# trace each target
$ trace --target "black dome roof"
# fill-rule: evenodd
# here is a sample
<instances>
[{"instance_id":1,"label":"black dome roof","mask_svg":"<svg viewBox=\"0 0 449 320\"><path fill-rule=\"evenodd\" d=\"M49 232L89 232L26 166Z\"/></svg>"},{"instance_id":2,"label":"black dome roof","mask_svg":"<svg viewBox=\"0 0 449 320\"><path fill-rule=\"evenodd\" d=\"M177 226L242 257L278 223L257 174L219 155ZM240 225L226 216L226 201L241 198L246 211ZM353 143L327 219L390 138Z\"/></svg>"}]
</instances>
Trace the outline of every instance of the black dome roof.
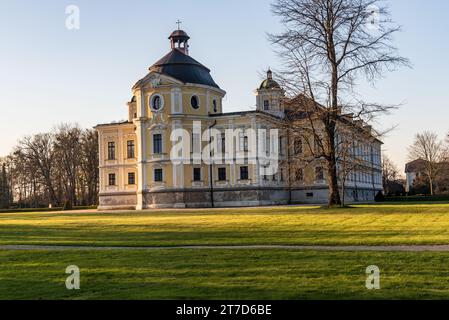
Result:
<instances>
[{"instance_id":1,"label":"black dome roof","mask_svg":"<svg viewBox=\"0 0 449 320\"><path fill-rule=\"evenodd\" d=\"M210 70L194 59L175 48L152 66L150 68L150 72L155 72L169 76L186 83L200 84L220 88L215 82L210 74Z\"/></svg>"},{"instance_id":2,"label":"black dome roof","mask_svg":"<svg viewBox=\"0 0 449 320\"><path fill-rule=\"evenodd\" d=\"M169 39L176 38L182 38L187 40L191 39L190 38L186 32L182 30L176 30L174 31L173 31L169 38Z\"/></svg>"},{"instance_id":3,"label":"black dome roof","mask_svg":"<svg viewBox=\"0 0 449 320\"><path fill-rule=\"evenodd\" d=\"M260 87L260 89L279 89L281 88L279 84L279 83L272 79L267 79L263 81Z\"/></svg>"}]
</instances>

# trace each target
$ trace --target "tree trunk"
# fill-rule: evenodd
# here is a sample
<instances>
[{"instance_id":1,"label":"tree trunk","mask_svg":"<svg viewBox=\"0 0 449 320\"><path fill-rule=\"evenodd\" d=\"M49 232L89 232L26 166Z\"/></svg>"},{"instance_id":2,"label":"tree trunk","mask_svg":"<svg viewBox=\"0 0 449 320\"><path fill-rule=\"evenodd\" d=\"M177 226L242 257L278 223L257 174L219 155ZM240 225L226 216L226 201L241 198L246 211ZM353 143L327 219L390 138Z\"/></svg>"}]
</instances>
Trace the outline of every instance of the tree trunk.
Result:
<instances>
[{"instance_id":1,"label":"tree trunk","mask_svg":"<svg viewBox=\"0 0 449 320\"><path fill-rule=\"evenodd\" d=\"M435 195L434 194L433 181L432 177L429 177L429 181L430 191L431 196Z\"/></svg>"},{"instance_id":2,"label":"tree trunk","mask_svg":"<svg viewBox=\"0 0 449 320\"><path fill-rule=\"evenodd\" d=\"M341 200L338 183L337 160L336 156L335 135L335 123L331 119L331 123L326 125L327 140L327 155L327 168L328 176L329 192L328 207L336 206L341 206Z\"/></svg>"},{"instance_id":3,"label":"tree trunk","mask_svg":"<svg viewBox=\"0 0 449 320\"><path fill-rule=\"evenodd\" d=\"M434 195L433 180L433 170L431 162L429 160L429 171L428 169L429 173L429 179L430 193L432 197Z\"/></svg>"},{"instance_id":4,"label":"tree trunk","mask_svg":"<svg viewBox=\"0 0 449 320\"><path fill-rule=\"evenodd\" d=\"M328 162L328 173L329 195L328 207L337 206L341 206L341 201L339 189L338 185L337 168L335 158L335 156L331 156Z\"/></svg>"}]
</instances>

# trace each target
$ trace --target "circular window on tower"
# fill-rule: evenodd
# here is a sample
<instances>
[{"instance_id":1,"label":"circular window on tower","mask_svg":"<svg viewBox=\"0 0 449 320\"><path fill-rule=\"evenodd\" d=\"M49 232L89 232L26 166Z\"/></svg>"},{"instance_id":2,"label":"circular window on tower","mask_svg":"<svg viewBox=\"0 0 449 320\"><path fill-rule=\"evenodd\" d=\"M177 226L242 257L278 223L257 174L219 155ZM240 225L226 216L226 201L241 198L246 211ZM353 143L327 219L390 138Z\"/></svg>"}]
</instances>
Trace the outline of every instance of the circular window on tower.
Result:
<instances>
[{"instance_id":1,"label":"circular window on tower","mask_svg":"<svg viewBox=\"0 0 449 320\"><path fill-rule=\"evenodd\" d=\"M200 106L199 97L195 95L191 97L191 104L192 108L196 110L199 109Z\"/></svg>"},{"instance_id":2,"label":"circular window on tower","mask_svg":"<svg viewBox=\"0 0 449 320\"><path fill-rule=\"evenodd\" d=\"M150 106L152 110L152 111L157 112L162 110L164 105L164 101L162 96L158 94L154 94L156 95L151 96L150 101Z\"/></svg>"}]
</instances>

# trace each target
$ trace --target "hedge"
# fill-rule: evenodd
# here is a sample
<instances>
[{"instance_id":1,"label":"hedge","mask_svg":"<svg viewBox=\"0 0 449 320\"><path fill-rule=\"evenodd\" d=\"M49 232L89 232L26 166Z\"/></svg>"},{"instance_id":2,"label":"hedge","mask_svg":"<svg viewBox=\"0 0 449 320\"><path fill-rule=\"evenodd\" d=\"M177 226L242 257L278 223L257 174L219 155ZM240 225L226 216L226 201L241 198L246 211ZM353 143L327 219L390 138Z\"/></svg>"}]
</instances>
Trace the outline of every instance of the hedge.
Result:
<instances>
[{"instance_id":1,"label":"hedge","mask_svg":"<svg viewBox=\"0 0 449 320\"><path fill-rule=\"evenodd\" d=\"M384 201L387 202L445 202L449 202L449 195L436 195L434 196L409 196L389 197L385 197Z\"/></svg>"},{"instance_id":2,"label":"hedge","mask_svg":"<svg viewBox=\"0 0 449 320\"><path fill-rule=\"evenodd\" d=\"M2 209L1 208L0 213L17 213L38 212L50 212L63 211L63 207L56 207L54 208L27 208L7 209ZM97 209L97 206L80 206L76 207L73 207L73 210L92 210Z\"/></svg>"}]
</instances>

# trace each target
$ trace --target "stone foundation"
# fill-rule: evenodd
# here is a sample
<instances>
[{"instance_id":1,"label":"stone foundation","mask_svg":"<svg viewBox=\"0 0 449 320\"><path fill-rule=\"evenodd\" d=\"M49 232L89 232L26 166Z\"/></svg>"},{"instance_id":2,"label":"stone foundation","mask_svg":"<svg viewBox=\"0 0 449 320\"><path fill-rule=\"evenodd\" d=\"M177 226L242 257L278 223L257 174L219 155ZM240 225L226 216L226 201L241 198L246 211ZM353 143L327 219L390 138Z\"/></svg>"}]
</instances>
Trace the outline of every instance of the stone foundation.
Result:
<instances>
[{"instance_id":1,"label":"stone foundation","mask_svg":"<svg viewBox=\"0 0 449 320\"><path fill-rule=\"evenodd\" d=\"M233 189L215 189L213 194L215 207L241 207L258 206L285 205L289 204L289 190L282 188L237 188ZM169 190L144 193L143 198L144 202L143 209L182 208L212 208L211 195L210 189L191 189L189 190ZM110 194L101 194L99 210L126 209L130 209L135 210L137 206L137 195L134 193L112 193ZM291 204L325 204L328 200L328 188L317 188L292 189L291 194ZM361 189L347 189L345 193L345 203L370 202L374 202L374 196L373 190Z\"/></svg>"},{"instance_id":2,"label":"stone foundation","mask_svg":"<svg viewBox=\"0 0 449 320\"><path fill-rule=\"evenodd\" d=\"M238 189L215 189L213 193L214 203L214 207L238 207L268 205L279 205L288 204L288 191L284 189L267 189L242 188ZM147 193L144 195L145 203L145 208L208 208L212 207L211 194L210 189L196 189L192 190L178 190Z\"/></svg>"},{"instance_id":3,"label":"stone foundation","mask_svg":"<svg viewBox=\"0 0 449 320\"><path fill-rule=\"evenodd\" d=\"M317 187L318 188L314 188L292 189L292 204L326 204L328 201L329 189ZM360 188L357 189L353 188L347 188L345 191L345 197L344 201L348 204L361 203L369 203L375 201L375 196L380 190L373 191L372 189ZM342 190L340 190L340 196L342 196Z\"/></svg>"},{"instance_id":4,"label":"stone foundation","mask_svg":"<svg viewBox=\"0 0 449 320\"><path fill-rule=\"evenodd\" d=\"M136 209L137 201L137 197L136 193L111 193L107 194L99 194L99 203L98 210L115 210L119 209L134 210Z\"/></svg>"}]
</instances>

